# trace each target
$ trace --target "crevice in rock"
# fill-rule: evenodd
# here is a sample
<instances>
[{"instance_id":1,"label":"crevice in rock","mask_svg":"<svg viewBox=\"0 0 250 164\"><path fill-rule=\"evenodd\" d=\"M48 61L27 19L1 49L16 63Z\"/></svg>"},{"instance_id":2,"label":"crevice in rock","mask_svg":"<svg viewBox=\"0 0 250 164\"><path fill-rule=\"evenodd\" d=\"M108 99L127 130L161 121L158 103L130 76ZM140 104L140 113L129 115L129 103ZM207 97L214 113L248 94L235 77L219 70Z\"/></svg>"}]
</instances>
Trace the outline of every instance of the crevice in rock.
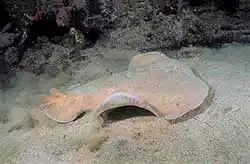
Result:
<instances>
[{"instance_id":1,"label":"crevice in rock","mask_svg":"<svg viewBox=\"0 0 250 164\"><path fill-rule=\"evenodd\" d=\"M0 24L0 28L2 28L10 21L10 17L5 8L5 2L2 0L0 2L0 13L1 19Z\"/></svg>"},{"instance_id":2,"label":"crevice in rock","mask_svg":"<svg viewBox=\"0 0 250 164\"><path fill-rule=\"evenodd\" d=\"M58 26L55 20L51 19L42 19L33 23L30 28L30 40L34 40L39 36L45 36L49 38L50 40L54 38L56 36L62 36L70 31L68 27L64 27Z\"/></svg>"},{"instance_id":3,"label":"crevice in rock","mask_svg":"<svg viewBox=\"0 0 250 164\"><path fill-rule=\"evenodd\" d=\"M205 6L210 7L208 6L212 7L213 5L214 9L215 10L219 10L227 12L229 15L233 15L236 11L238 6L239 6L239 1L235 0L212 0L208 1L204 0L187 0L188 3L193 7Z\"/></svg>"}]
</instances>

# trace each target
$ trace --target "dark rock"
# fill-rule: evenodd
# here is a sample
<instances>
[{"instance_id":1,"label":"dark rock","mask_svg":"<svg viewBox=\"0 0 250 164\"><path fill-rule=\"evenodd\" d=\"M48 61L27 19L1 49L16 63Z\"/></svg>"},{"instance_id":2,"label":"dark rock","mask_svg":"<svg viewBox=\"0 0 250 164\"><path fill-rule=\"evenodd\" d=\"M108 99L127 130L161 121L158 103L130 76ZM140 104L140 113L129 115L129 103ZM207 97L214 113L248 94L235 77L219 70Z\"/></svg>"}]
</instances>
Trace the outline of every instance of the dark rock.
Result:
<instances>
[{"instance_id":1,"label":"dark rock","mask_svg":"<svg viewBox=\"0 0 250 164\"><path fill-rule=\"evenodd\" d=\"M17 22L13 22L6 25L2 30L0 34L0 59L1 65L0 76L0 88L3 89L3 88L12 86L12 83L9 78L11 78L13 74L11 73L16 67L19 63L22 58L22 55L25 50L26 46L27 33L26 29L21 27Z\"/></svg>"},{"instance_id":2,"label":"dark rock","mask_svg":"<svg viewBox=\"0 0 250 164\"><path fill-rule=\"evenodd\" d=\"M16 83L15 78L15 74L16 70L14 69L8 69L7 71L3 72L1 70L0 75L0 89L3 90L14 87Z\"/></svg>"},{"instance_id":3,"label":"dark rock","mask_svg":"<svg viewBox=\"0 0 250 164\"><path fill-rule=\"evenodd\" d=\"M157 0L156 2L158 5L161 11L162 12L166 14L173 14L177 12L179 5L178 7L178 2L181 0Z\"/></svg>"},{"instance_id":4,"label":"dark rock","mask_svg":"<svg viewBox=\"0 0 250 164\"><path fill-rule=\"evenodd\" d=\"M129 49L137 50L143 52L153 50L160 51L164 51L190 45L212 46L234 41L243 42L250 42L250 25L249 21L250 5L248 0L241 0L237 1L233 0L216 0L212 1L202 0L158 0L154 1L146 0L141 1L119 0L44 0L32 1L11 0L6 2L6 12L2 12L7 16L0 23L0 27L4 27L0 34L0 73L2 77L8 77L8 72L13 68L18 66L31 72L38 74L46 72L53 76L66 71L69 66L75 64L74 60L82 58L78 50L93 46L96 44L110 48ZM18 20L16 24L12 22L6 25L9 20L8 15L13 20ZM77 33L69 34L72 27L76 29ZM40 36L45 36L50 39L42 41ZM29 21L22 21L25 14ZM0 3L0 8L4 6L5 4ZM5 78L1 80L8 82ZM81 32L84 36L80 37ZM181 57L188 55L182 54ZM26 50L29 45L30 49Z\"/></svg>"},{"instance_id":5,"label":"dark rock","mask_svg":"<svg viewBox=\"0 0 250 164\"><path fill-rule=\"evenodd\" d=\"M86 1L84 0L69 0L68 2L69 6L71 6L78 9L84 7L86 5Z\"/></svg>"},{"instance_id":6,"label":"dark rock","mask_svg":"<svg viewBox=\"0 0 250 164\"><path fill-rule=\"evenodd\" d=\"M12 45L17 37L17 35L12 33L0 33L0 49L2 49L11 45Z\"/></svg>"},{"instance_id":7,"label":"dark rock","mask_svg":"<svg viewBox=\"0 0 250 164\"><path fill-rule=\"evenodd\" d=\"M241 21L241 19L228 15L229 9L225 9L220 11L216 8L210 8L208 3L204 8L201 3L197 4L192 3L192 5L197 6L195 9L185 1L171 1L171 6L175 5L177 13L166 13L160 8L156 7L160 5L165 5L166 1L160 0L155 2L147 1L141 1L137 2L129 1L124 1L124 4L129 12L125 16L121 18L122 22L126 22L119 27L112 31L100 39L98 43L107 47L116 48L135 49L142 52L153 50L168 50L190 45L213 46L219 45L225 43L229 43L234 41L239 42L250 42L250 36L247 29L249 29L250 23ZM197 10L203 8L203 11Z\"/></svg>"},{"instance_id":8,"label":"dark rock","mask_svg":"<svg viewBox=\"0 0 250 164\"><path fill-rule=\"evenodd\" d=\"M238 15L238 17L244 20L248 20L249 22L250 18L250 1L248 0L239 0L238 3L236 10L236 15Z\"/></svg>"},{"instance_id":9,"label":"dark rock","mask_svg":"<svg viewBox=\"0 0 250 164\"><path fill-rule=\"evenodd\" d=\"M53 44L54 43L48 42L47 42L41 38L40 39L40 45L39 43L35 43L33 48L29 48L24 54L24 56L22 60L19 65L21 68L29 72L31 72L37 75L44 73L48 73L51 77L55 77L59 74L63 72L70 73L69 68L74 63L74 59L78 57L79 57L79 55L75 49L71 48L66 48L62 46ZM78 58L78 62L80 60L84 60L84 57L81 59Z\"/></svg>"},{"instance_id":10,"label":"dark rock","mask_svg":"<svg viewBox=\"0 0 250 164\"><path fill-rule=\"evenodd\" d=\"M71 13L71 8L62 7L57 10L59 10L56 17L56 23L60 26L64 26L62 27L66 26L70 26L71 20L72 18L70 14L68 13Z\"/></svg>"},{"instance_id":11,"label":"dark rock","mask_svg":"<svg viewBox=\"0 0 250 164\"><path fill-rule=\"evenodd\" d=\"M80 18L80 23L84 25L87 28L96 28L102 31L106 28L111 27L113 22L114 22L117 17L115 8L113 6L112 1L108 0L87 0L86 2L86 6L84 11L82 10L80 14L81 16L79 17L86 15L85 18L83 16L81 20Z\"/></svg>"},{"instance_id":12,"label":"dark rock","mask_svg":"<svg viewBox=\"0 0 250 164\"><path fill-rule=\"evenodd\" d=\"M85 3L86 1L84 8L80 8L75 10L73 17L74 23L73 23L76 28L77 28L83 33L87 40L95 44L101 33L104 33L108 31L108 29L113 28L115 27L114 23L116 19L117 19L119 14L118 10L114 7L112 1L110 0L86 0Z\"/></svg>"},{"instance_id":13,"label":"dark rock","mask_svg":"<svg viewBox=\"0 0 250 164\"><path fill-rule=\"evenodd\" d=\"M10 47L4 52L5 60L6 64L10 67L8 68L12 68L14 66L12 65L16 65L18 64L20 59L20 55L18 49L19 48L14 47Z\"/></svg>"},{"instance_id":14,"label":"dark rock","mask_svg":"<svg viewBox=\"0 0 250 164\"><path fill-rule=\"evenodd\" d=\"M4 0L6 5L6 8L5 8L10 17L13 19L13 18L18 19L22 19L23 15L24 14L33 15L34 12L35 14L36 6L36 1L32 0L24 0L26 1L20 0Z\"/></svg>"},{"instance_id":15,"label":"dark rock","mask_svg":"<svg viewBox=\"0 0 250 164\"><path fill-rule=\"evenodd\" d=\"M43 53L40 51L29 49L25 52L23 57L19 65L20 67L29 72L31 72L37 75L44 73L45 69L44 71L43 65L44 66L46 62L46 59Z\"/></svg>"}]
</instances>

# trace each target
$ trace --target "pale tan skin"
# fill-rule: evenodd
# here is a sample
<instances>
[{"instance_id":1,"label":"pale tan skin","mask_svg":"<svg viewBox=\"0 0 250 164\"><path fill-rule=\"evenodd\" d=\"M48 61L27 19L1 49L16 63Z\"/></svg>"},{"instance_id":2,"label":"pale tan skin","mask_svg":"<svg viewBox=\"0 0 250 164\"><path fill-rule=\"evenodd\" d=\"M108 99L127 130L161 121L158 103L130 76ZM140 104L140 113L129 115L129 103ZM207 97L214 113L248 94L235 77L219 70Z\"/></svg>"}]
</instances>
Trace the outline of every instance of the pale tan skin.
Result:
<instances>
[{"instance_id":1,"label":"pale tan skin","mask_svg":"<svg viewBox=\"0 0 250 164\"><path fill-rule=\"evenodd\" d=\"M67 93L65 94L54 88L50 89L51 96L46 96L42 97L40 108L42 110L46 113L49 118L58 122L65 123L69 122L73 120L79 115L84 112L87 112L97 107L97 103L98 105L104 97L104 95L92 92L91 94L86 93L84 94L77 94Z\"/></svg>"},{"instance_id":2,"label":"pale tan skin","mask_svg":"<svg viewBox=\"0 0 250 164\"><path fill-rule=\"evenodd\" d=\"M191 110L198 107L203 101L209 88L203 82L198 80L198 77L195 77L189 69L183 67L171 59L167 58L164 54L156 52L149 52L147 53L137 55L131 59L126 79L121 84L105 88L100 88L96 91L86 92L80 94L72 93L62 93L56 89L50 89L51 96L43 96L40 108L44 111L47 116L53 120L65 123L72 121L83 112L94 111L97 118L102 113L111 108L128 105L133 105L147 109L158 116L162 115L171 120L179 117ZM135 100L135 98L125 96L122 100L114 98L108 104L103 104L104 100L113 94L119 92L127 93L139 97L141 101Z\"/></svg>"},{"instance_id":3,"label":"pale tan skin","mask_svg":"<svg viewBox=\"0 0 250 164\"><path fill-rule=\"evenodd\" d=\"M62 93L58 90L54 88L50 89L51 96L46 96L42 97L41 102L40 109L44 111L49 118L58 122L65 123L69 122L73 120L79 115L84 112L88 112L92 110L96 110L96 117L97 117L103 112L107 109L112 107L113 108L117 107L122 106L132 105L148 109L150 111L154 114L156 115L160 115L158 112L150 108L146 102L142 101L138 101L132 98L128 97L123 97L124 101L122 102L117 103L113 101L107 104L103 105L102 104L105 99L113 94L114 93L121 92L125 89L118 90L120 89L114 88L102 88L97 91L99 92L94 92L82 94L76 94L68 93L64 94Z\"/></svg>"}]
</instances>

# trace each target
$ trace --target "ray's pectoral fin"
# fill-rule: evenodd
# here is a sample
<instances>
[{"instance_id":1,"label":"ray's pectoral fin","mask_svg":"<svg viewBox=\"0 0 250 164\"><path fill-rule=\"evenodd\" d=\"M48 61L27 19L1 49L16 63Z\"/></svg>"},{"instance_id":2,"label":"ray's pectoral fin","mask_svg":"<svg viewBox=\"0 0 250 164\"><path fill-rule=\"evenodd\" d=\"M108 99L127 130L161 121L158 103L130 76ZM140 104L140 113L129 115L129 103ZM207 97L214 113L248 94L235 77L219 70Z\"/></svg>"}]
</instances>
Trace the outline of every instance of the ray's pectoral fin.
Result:
<instances>
[{"instance_id":1,"label":"ray's pectoral fin","mask_svg":"<svg viewBox=\"0 0 250 164\"><path fill-rule=\"evenodd\" d=\"M129 117L131 117L141 115L150 115L159 116L160 114L157 110L153 108L150 104L143 100L139 97L135 95L128 93L121 92L117 92L106 98L103 102L96 110L97 119L102 119L102 122L107 122L111 120L118 120L116 119L119 118L119 115L123 115L124 118ZM116 116L117 118L110 118ZM125 116L125 115L129 115L130 116Z\"/></svg>"},{"instance_id":2,"label":"ray's pectoral fin","mask_svg":"<svg viewBox=\"0 0 250 164\"><path fill-rule=\"evenodd\" d=\"M40 97L42 98L41 99L40 109L43 110L44 114L48 116L47 117L57 122L61 123L65 123L73 121L81 114L84 112L82 108L83 107L82 104L84 104L82 97L83 95L77 95L59 92L61 91L55 88L53 88L50 90L50 94L52 95Z\"/></svg>"},{"instance_id":3,"label":"ray's pectoral fin","mask_svg":"<svg viewBox=\"0 0 250 164\"><path fill-rule=\"evenodd\" d=\"M136 55L130 60L129 65L128 73L132 73L132 72L136 71L136 69L142 68L151 64L157 61L167 60L165 59L167 59L166 55L163 54L159 52L147 52L145 53L144 53Z\"/></svg>"},{"instance_id":4,"label":"ray's pectoral fin","mask_svg":"<svg viewBox=\"0 0 250 164\"><path fill-rule=\"evenodd\" d=\"M55 88L51 88L50 90L50 94L52 95L44 96L40 97L40 101L39 103L43 106L47 106L53 103L55 103L56 100L61 97L65 95L66 94L64 94L59 90ZM45 109L43 108L42 108L40 109Z\"/></svg>"}]
</instances>

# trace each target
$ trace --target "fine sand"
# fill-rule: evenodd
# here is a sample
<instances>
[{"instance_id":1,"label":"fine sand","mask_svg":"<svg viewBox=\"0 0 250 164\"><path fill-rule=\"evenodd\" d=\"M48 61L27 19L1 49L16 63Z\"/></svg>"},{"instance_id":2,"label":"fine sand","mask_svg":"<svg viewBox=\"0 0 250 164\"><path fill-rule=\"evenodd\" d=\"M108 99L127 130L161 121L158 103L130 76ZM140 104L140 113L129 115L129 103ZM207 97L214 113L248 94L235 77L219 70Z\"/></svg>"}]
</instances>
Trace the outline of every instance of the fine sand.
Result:
<instances>
[{"instance_id":1,"label":"fine sand","mask_svg":"<svg viewBox=\"0 0 250 164\"><path fill-rule=\"evenodd\" d=\"M91 122L91 114L87 114L74 122L67 124L57 124L36 113L41 120L42 124L38 124L30 118L31 106L35 104L39 95L48 94L49 87L61 87L64 91L70 86L72 87L81 85L90 80L118 71L122 71L127 68L128 61L137 52L111 51L106 51L104 54L105 58L101 58L93 57L93 61L84 68L73 79L64 75L56 79L50 79L45 76L38 78L22 72L18 78L19 84L17 87L9 91L0 93L0 110L1 114L0 135L0 163L6 164L10 163L17 164L129 164L135 163L138 164L191 164L195 163L222 164L234 164L238 163L242 164L249 163L250 159L250 58L250 46L244 46L235 44L231 44L217 50L201 48L198 57L187 59L180 59L180 61L193 67L200 75L204 79L215 89L215 96L212 104L202 113L186 121L175 124L171 124L164 119L151 116L135 117L111 123L100 129L97 122ZM173 54L177 52L169 52Z\"/></svg>"}]
</instances>

